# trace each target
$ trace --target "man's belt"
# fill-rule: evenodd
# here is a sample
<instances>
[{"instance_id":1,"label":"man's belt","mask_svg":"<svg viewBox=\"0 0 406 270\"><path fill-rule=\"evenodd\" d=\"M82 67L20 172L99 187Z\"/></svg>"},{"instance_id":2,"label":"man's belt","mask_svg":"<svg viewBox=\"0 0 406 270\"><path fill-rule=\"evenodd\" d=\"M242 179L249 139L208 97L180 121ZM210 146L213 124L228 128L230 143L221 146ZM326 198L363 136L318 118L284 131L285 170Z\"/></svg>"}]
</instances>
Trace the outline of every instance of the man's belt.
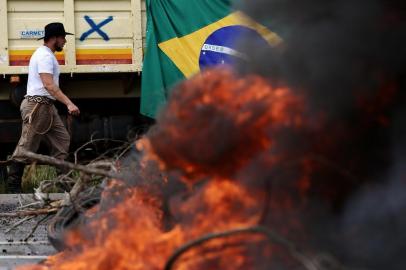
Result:
<instances>
[{"instance_id":1,"label":"man's belt","mask_svg":"<svg viewBox=\"0 0 406 270\"><path fill-rule=\"evenodd\" d=\"M43 104L52 105L55 101L52 99L45 96L39 96L35 95L37 96L26 96L24 97L28 100L26 101L33 102Z\"/></svg>"}]
</instances>

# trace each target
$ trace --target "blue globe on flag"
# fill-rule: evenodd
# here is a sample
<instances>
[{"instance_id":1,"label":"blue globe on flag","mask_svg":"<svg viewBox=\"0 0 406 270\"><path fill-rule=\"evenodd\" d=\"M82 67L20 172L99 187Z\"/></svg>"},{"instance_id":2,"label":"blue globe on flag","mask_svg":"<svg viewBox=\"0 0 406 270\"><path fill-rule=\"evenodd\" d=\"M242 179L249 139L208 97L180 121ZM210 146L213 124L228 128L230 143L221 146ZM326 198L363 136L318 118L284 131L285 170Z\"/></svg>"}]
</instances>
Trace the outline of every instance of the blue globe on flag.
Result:
<instances>
[{"instance_id":1,"label":"blue globe on flag","mask_svg":"<svg viewBox=\"0 0 406 270\"><path fill-rule=\"evenodd\" d=\"M256 31L247 27L239 25L234 26L229 26L221 28L211 34L207 39L203 45L200 54L199 63L200 69L203 69L219 65L232 65L238 62L249 61L248 56L238 50L238 45L242 38L246 41L244 44L249 44L254 51L259 46L270 46L268 42Z\"/></svg>"}]
</instances>

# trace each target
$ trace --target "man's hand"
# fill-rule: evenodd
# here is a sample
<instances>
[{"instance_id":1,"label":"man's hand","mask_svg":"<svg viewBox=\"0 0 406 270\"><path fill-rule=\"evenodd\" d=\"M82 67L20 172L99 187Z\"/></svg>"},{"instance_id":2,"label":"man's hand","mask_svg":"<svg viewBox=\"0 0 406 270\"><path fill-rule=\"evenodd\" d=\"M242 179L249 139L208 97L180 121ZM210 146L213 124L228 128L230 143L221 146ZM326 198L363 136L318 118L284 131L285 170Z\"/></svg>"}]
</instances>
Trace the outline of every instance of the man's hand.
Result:
<instances>
[{"instance_id":1,"label":"man's hand","mask_svg":"<svg viewBox=\"0 0 406 270\"><path fill-rule=\"evenodd\" d=\"M39 73L41 79L45 88L48 92L50 94L56 99L66 105L68 110L69 114L76 116L80 115L80 111L79 109L62 91L58 86L54 83L52 74L44 73Z\"/></svg>"},{"instance_id":2,"label":"man's hand","mask_svg":"<svg viewBox=\"0 0 406 270\"><path fill-rule=\"evenodd\" d=\"M70 102L67 106L67 107L69 114L76 116L78 116L80 114L80 110L79 109L75 104L71 103Z\"/></svg>"}]
</instances>

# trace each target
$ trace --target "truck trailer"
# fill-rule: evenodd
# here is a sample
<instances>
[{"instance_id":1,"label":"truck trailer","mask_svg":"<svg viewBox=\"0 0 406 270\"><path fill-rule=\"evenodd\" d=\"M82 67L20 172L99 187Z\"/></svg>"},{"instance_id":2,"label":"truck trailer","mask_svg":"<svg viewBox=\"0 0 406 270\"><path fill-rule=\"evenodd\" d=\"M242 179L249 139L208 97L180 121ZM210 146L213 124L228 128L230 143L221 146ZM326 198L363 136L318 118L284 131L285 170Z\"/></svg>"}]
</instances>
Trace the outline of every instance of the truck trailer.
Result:
<instances>
[{"instance_id":1,"label":"truck trailer","mask_svg":"<svg viewBox=\"0 0 406 270\"><path fill-rule=\"evenodd\" d=\"M61 68L60 85L62 90L77 104L81 111L81 117L70 117L61 103L57 107L71 134L73 146L95 138L125 139L141 125L145 125L149 120L139 114L140 85L145 37L146 13L144 0L0 0L0 159L4 159L11 154L21 132L21 121L19 106L25 94L29 60L32 54L44 42L40 39L44 34L44 25L53 22L62 22L67 32L74 33L74 36L66 36L67 42L62 52L55 54Z\"/></svg>"}]
</instances>

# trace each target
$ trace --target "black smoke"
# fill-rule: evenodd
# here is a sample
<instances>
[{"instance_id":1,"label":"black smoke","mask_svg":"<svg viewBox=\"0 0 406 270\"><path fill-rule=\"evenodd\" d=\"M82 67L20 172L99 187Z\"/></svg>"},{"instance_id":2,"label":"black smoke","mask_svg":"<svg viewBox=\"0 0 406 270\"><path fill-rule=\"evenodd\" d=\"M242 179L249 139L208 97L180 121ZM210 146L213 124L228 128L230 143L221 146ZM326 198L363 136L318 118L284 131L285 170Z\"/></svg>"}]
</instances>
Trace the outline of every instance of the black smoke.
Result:
<instances>
[{"instance_id":1,"label":"black smoke","mask_svg":"<svg viewBox=\"0 0 406 270\"><path fill-rule=\"evenodd\" d=\"M406 197L404 193L406 186L406 105L405 91L406 83L406 2L394 0L254 0L242 2L236 7L280 36L284 41L276 47L251 48L251 40L241 40L240 50L252 60L239 64L236 69L243 73L255 73L266 77L275 85L284 85L306 97L309 107L307 118L316 121L317 125L300 134L286 134L288 140L284 150L307 156L311 155L321 167L312 177L311 195L317 208L325 208L321 212L330 214L317 214L307 219L309 227L321 229L313 231L317 248L327 250L349 265L370 269L406 269L406 258L401 255L406 243Z\"/></svg>"}]
</instances>

